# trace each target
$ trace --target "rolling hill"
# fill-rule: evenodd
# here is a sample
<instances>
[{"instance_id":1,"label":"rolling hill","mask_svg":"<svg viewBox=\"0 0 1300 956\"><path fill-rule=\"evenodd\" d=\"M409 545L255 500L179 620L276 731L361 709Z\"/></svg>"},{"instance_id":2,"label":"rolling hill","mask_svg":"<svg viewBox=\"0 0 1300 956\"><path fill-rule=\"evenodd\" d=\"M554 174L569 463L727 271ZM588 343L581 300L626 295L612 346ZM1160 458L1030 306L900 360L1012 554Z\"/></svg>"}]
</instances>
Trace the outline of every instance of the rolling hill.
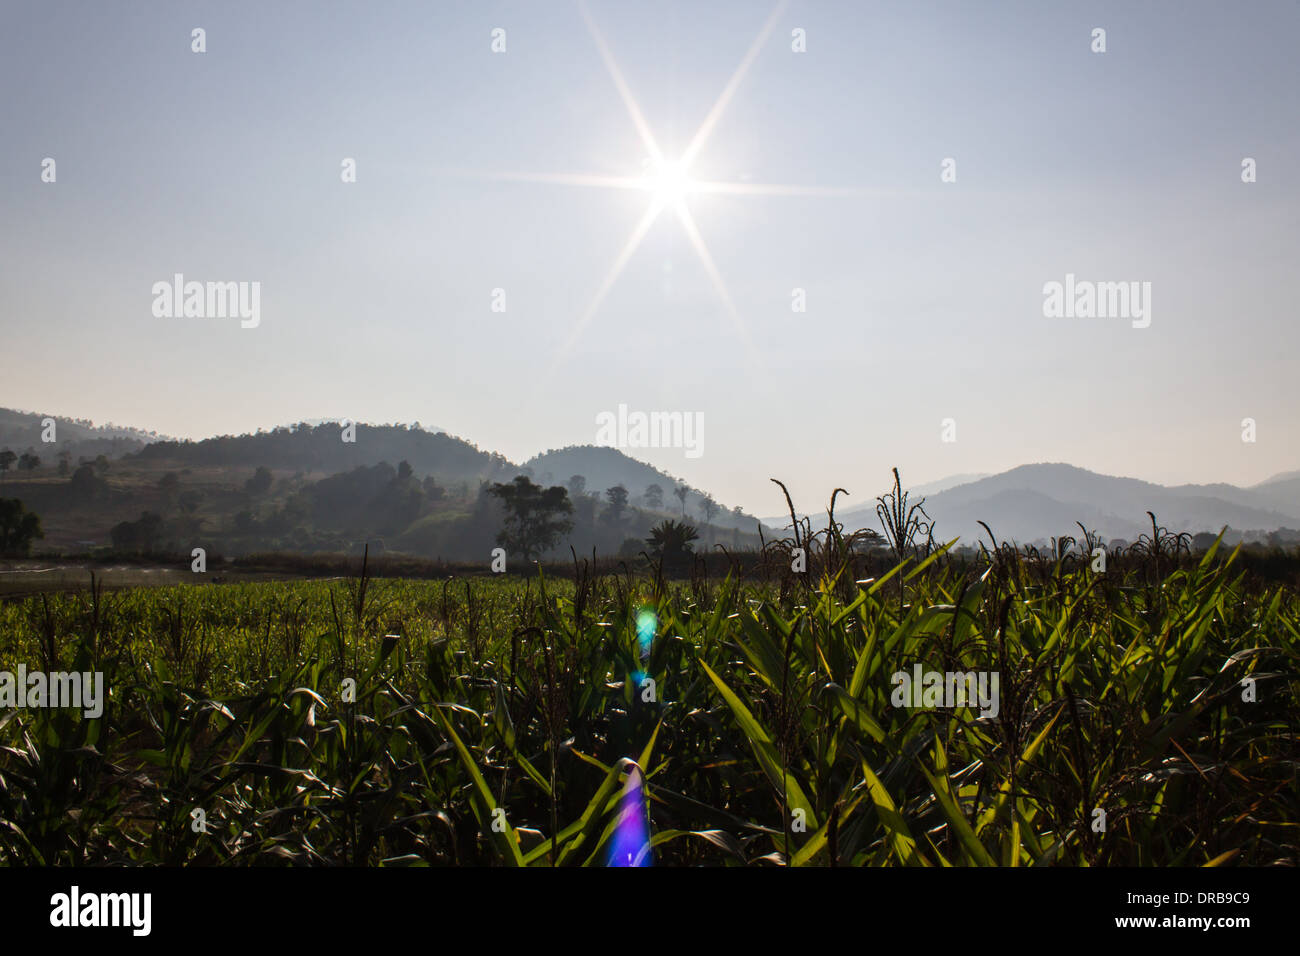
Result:
<instances>
[{"instance_id":1,"label":"rolling hill","mask_svg":"<svg viewBox=\"0 0 1300 956\"><path fill-rule=\"evenodd\" d=\"M243 468L265 466L271 469L333 474L386 461L393 464L405 460L421 475L433 474L441 483L479 479L504 480L519 470L501 455L484 451L471 443L442 432L431 432L415 426L357 424L354 441L346 441L338 423L299 424L251 434L215 437L198 441L159 441L142 448L133 458L144 464L166 463L173 467L217 466Z\"/></svg>"},{"instance_id":2,"label":"rolling hill","mask_svg":"<svg viewBox=\"0 0 1300 956\"><path fill-rule=\"evenodd\" d=\"M176 507L179 490L158 491L168 472L180 474L180 489L200 493L205 503L192 512L211 528L232 529L236 524L290 527L307 500L289 501L303 485L346 474L356 483L367 469L388 469L370 476L386 487L394 481L388 472L404 461L429 498L413 512L412 528L443 529L452 516L472 515L483 482L505 482L522 473L543 484L570 486L573 475L584 479L579 511L594 530L605 507L604 490L621 483L629 492L628 504L646 517L686 515L686 520L702 528L708 493L612 447L587 445L548 450L520 464L444 432L405 425L356 425L354 441L347 441L338 422L301 423L249 434L180 441L137 429L58 418L58 443L41 443L42 414L0 409L0 448L33 449L42 456L42 468L23 476L11 472L5 481L8 495L19 493L47 516L56 540L104 539L112 524L136 516L142 507ZM968 544L986 536L979 522L986 522L1000 539L1027 542L1078 532L1077 521L1106 538L1132 540L1150 529L1149 510L1171 532L1216 532L1225 526L1258 539L1275 530L1300 528L1300 471L1283 472L1249 488L1226 484L1165 486L1132 478L1105 475L1064 463L1026 464L995 475L956 475L910 489L912 503L923 499L938 540L960 537ZM56 449L72 453L72 461L104 455L114 460L103 494L72 488L67 471L55 474ZM864 500L857 492L835 516L849 529L879 528L874 491ZM759 520L716 501L718 508L708 523L712 529L754 533ZM276 488L265 498L250 497L246 485L259 467L271 470ZM788 525L788 516L761 519L770 538ZM596 538L620 544L613 529L604 528ZM663 495L657 503L646 497L647 489L657 484ZM454 532L439 533L437 547L448 547ZM813 528L825 527L825 513L811 514ZM328 528L327 516L317 513L311 523ZM362 534L366 521L357 516L355 533ZM388 514L383 505L372 502L375 515ZM686 487L684 507L673 491ZM393 534L401 530L387 518Z\"/></svg>"},{"instance_id":3,"label":"rolling hill","mask_svg":"<svg viewBox=\"0 0 1300 956\"><path fill-rule=\"evenodd\" d=\"M674 489L685 484L681 480L608 446L583 445L547 451L523 463L522 469L540 483L567 485L571 476L580 475L585 479L586 492L603 494L605 489L621 484L628 490L631 502L639 507L645 504L644 493L650 485L658 485L663 492L663 504L658 510L674 515L681 515L682 503L673 494ZM718 501L719 510L709 523L717 528L738 528L750 532L754 531L758 519L743 513L738 514ZM698 524L703 521L701 506L708 493L689 488L684 505L690 522Z\"/></svg>"},{"instance_id":4,"label":"rolling hill","mask_svg":"<svg viewBox=\"0 0 1300 956\"><path fill-rule=\"evenodd\" d=\"M94 458L100 455L115 458L137 451L150 443L168 437L139 429L111 424L96 426L91 421L42 413L0 408L0 449L8 448L19 454L30 449L40 457L53 461L59 453L68 452L74 461L83 457ZM54 419L56 443L43 442L42 436L46 429L43 423L46 419Z\"/></svg>"},{"instance_id":5,"label":"rolling hill","mask_svg":"<svg viewBox=\"0 0 1300 956\"><path fill-rule=\"evenodd\" d=\"M1076 520L1109 539L1133 540L1150 529L1149 510L1169 531L1216 532L1225 526L1241 531L1300 528L1300 477L1283 476L1248 489L1226 484L1165 486L1136 479L1103 475L1065 463L1025 465L924 496L926 511L935 522L935 537L944 541L958 536L968 543L987 536L978 523L982 519L1001 540L1032 541L1058 535L1079 534ZM851 530L860 527L880 528L873 503L838 512L835 518ZM825 513L812 516L814 528L825 527ZM923 496L913 493L910 502L917 502Z\"/></svg>"}]
</instances>

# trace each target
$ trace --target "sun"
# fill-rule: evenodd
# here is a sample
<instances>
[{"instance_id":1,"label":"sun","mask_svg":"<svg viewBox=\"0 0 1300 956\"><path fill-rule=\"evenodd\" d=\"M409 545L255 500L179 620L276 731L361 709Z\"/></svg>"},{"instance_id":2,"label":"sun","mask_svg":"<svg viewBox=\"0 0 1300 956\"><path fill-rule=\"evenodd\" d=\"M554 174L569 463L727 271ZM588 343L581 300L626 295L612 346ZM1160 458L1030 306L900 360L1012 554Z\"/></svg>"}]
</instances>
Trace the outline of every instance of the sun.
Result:
<instances>
[{"instance_id":1,"label":"sun","mask_svg":"<svg viewBox=\"0 0 1300 956\"><path fill-rule=\"evenodd\" d=\"M693 195L861 197L874 194L871 190L748 182L713 181L693 178L689 173L766 40L771 35L790 0L779 0L710 110L682 152L665 156L596 23L592 19L583 0L578 0L579 11L646 151L640 175L601 175L593 173L471 172L495 180L643 191L649 195L649 203L599 285L585 311L576 320L554 356L551 371L568 354L655 223L665 212L676 218L718 296L726 314L756 369L762 368L757 348L695 221L688 200Z\"/></svg>"},{"instance_id":2,"label":"sun","mask_svg":"<svg viewBox=\"0 0 1300 956\"><path fill-rule=\"evenodd\" d=\"M645 179L645 186L652 194L657 205L673 208L678 206L690 191L693 184L689 176L684 162L663 160L653 165Z\"/></svg>"}]
</instances>

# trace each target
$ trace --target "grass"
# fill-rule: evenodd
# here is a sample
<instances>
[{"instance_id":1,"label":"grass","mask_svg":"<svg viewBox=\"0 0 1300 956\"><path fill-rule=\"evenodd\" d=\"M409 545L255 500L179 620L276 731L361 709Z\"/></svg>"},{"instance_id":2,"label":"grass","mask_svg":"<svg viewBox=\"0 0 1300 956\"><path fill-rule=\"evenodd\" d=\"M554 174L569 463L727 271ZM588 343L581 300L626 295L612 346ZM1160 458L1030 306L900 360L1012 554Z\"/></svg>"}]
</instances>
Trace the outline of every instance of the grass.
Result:
<instances>
[{"instance_id":1,"label":"grass","mask_svg":"<svg viewBox=\"0 0 1300 956\"><path fill-rule=\"evenodd\" d=\"M0 717L0 859L9 864L603 865L614 843L630 774L640 786L656 865L1264 865L1299 862L1295 730L1300 604L1291 589L1254 579L1218 550L1194 560L1161 549L1158 528L1154 547L1097 575L1071 554L1026 557L1004 547L963 563L940 548L900 549L873 579L855 581L839 535L800 542L815 552L806 576L789 573L788 543L769 543L768 579L676 582L630 574L430 581L371 578L366 568L346 580L189 585L29 596L0 602L0 668L103 670L111 699L99 721L72 710L6 710ZM997 671L1001 690L1000 712L893 707L891 675L919 663L934 671Z\"/></svg>"}]
</instances>

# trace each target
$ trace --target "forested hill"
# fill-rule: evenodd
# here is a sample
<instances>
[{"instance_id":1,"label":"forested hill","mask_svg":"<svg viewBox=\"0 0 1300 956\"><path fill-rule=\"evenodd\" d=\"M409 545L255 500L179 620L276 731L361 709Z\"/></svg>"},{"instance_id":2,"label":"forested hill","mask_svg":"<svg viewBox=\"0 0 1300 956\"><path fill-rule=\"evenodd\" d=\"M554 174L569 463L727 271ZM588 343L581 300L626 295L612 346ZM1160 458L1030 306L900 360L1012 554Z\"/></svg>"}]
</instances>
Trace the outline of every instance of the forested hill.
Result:
<instances>
[{"instance_id":1,"label":"forested hill","mask_svg":"<svg viewBox=\"0 0 1300 956\"><path fill-rule=\"evenodd\" d=\"M729 509L719 504L707 492L688 487L684 480L627 455L619 449L604 446L584 445L545 451L523 463L522 469L543 485L559 484L568 487L573 495L572 477L581 476L586 493L603 494L609 487L622 484L628 491L631 503L639 507L648 507L674 515L680 512L694 522L725 528L739 528L747 532L753 532L758 520L737 509ZM654 499L647 499L647 492L654 485L659 489ZM675 497L676 489L685 489L685 500Z\"/></svg>"},{"instance_id":2,"label":"forested hill","mask_svg":"<svg viewBox=\"0 0 1300 956\"><path fill-rule=\"evenodd\" d=\"M347 441L339 423L301 424L251 434L216 437L197 441L160 441L147 446L131 457L143 463L168 462L180 466L262 466L332 474L378 463L406 461L420 474L434 474L441 482L479 478L501 480L519 470L500 454L487 452L461 439L404 425L356 425L354 441Z\"/></svg>"},{"instance_id":3,"label":"forested hill","mask_svg":"<svg viewBox=\"0 0 1300 956\"><path fill-rule=\"evenodd\" d=\"M74 457L95 457L102 454L113 459L134 451L163 436L136 428L111 424L97 426L89 420L4 408L0 408L0 447L20 452L30 449L53 461L57 452L65 452ZM46 438L49 433L46 422L54 422L53 443Z\"/></svg>"}]
</instances>

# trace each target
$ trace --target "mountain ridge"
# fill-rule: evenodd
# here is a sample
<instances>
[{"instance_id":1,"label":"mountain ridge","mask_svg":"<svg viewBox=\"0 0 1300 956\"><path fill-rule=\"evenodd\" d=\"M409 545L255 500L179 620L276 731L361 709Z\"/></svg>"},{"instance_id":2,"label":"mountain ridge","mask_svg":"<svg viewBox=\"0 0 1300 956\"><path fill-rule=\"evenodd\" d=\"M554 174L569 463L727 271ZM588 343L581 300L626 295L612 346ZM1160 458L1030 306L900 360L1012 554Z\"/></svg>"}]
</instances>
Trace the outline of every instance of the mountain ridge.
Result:
<instances>
[{"instance_id":1,"label":"mountain ridge","mask_svg":"<svg viewBox=\"0 0 1300 956\"><path fill-rule=\"evenodd\" d=\"M0 448L52 448L40 443L41 419L54 418L60 430L58 446L92 458L94 452L154 466L253 468L265 466L279 471L334 474L365 466L406 461L419 473L470 487L481 481L505 481L523 473L544 484L570 485L575 474L585 479L581 494L600 497L609 486L624 485L632 504L714 527L752 530L760 522L778 534L790 524L788 516L757 518L716 501L710 493L615 448L601 445L572 445L543 451L519 464L442 429L432 430L416 424L355 425L355 441L344 441L338 420L323 419L244 434L182 440L117 425L96 426L89 421L0 408ZM1136 478L1104 474L1064 462L1027 463L995 474L961 473L907 489L910 503L924 502L938 540L983 538L982 521L1001 537L1024 541L1077 532L1077 521L1108 538L1132 539L1150 530L1149 511L1171 532L1216 532L1222 528L1261 533L1300 528L1300 470L1281 472L1246 488L1226 483L1164 485ZM865 503L839 510L835 519L850 529L879 527L874 494ZM807 513L815 530L826 526L825 512ZM657 502L645 496L650 485L658 485L663 496ZM686 501L673 500L676 488L686 488Z\"/></svg>"},{"instance_id":2,"label":"mountain ridge","mask_svg":"<svg viewBox=\"0 0 1300 956\"><path fill-rule=\"evenodd\" d=\"M1161 526L1175 532L1217 532L1225 526L1235 530L1264 532L1300 528L1300 478L1281 478L1245 489L1226 483L1166 486L1136 478L1106 475L1063 462L1026 464L929 495L909 493L909 505L924 500L924 509L934 521L936 539L976 540L987 536L979 522L987 524L1000 538L1028 541L1055 535L1078 534L1077 521L1108 538L1130 540L1151 530L1148 512L1154 512ZM873 494L872 503L838 512L835 519L847 528L879 527ZM810 516L815 530L826 526L825 514Z\"/></svg>"}]
</instances>

